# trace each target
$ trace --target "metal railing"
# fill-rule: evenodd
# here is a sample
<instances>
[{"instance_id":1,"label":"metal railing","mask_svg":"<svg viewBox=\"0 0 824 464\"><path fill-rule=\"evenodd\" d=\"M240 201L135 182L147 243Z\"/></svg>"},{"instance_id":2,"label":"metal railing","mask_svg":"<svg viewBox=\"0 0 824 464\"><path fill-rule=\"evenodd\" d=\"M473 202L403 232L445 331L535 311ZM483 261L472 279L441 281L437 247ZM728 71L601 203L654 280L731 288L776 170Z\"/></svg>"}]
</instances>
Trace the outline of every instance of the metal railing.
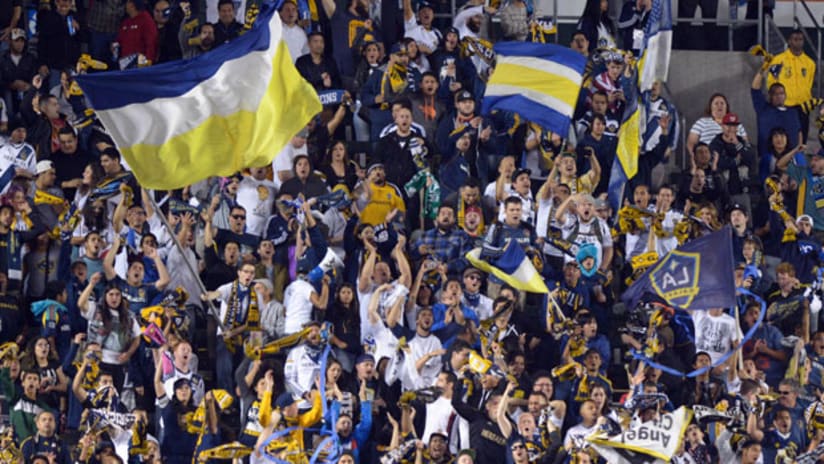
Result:
<instances>
[{"instance_id":1,"label":"metal railing","mask_svg":"<svg viewBox=\"0 0 824 464\"><path fill-rule=\"evenodd\" d=\"M770 15L765 15L765 23L764 46L768 53L775 55L782 52L786 49L787 45L786 39Z\"/></svg>"},{"instance_id":2,"label":"metal railing","mask_svg":"<svg viewBox=\"0 0 824 464\"><path fill-rule=\"evenodd\" d=\"M811 44L814 56L814 60L816 64L816 93L821 96L822 84L822 71L820 63L822 58L822 28L815 16L808 6L805 0L794 0L793 5L793 20L795 28L799 30L803 33L806 43ZM812 24L815 32L816 42L813 41L798 16L799 11L798 7L799 3L803 8L803 12L806 13L806 17Z\"/></svg>"},{"instance_id":3,"label":"metal railing","mask_svg":"<svg viewBox=\"0 0 824 464\"><path fill-rule=\"evenodd\" d=\"M731 7L731 14L734 8L736 8L734 16L732 13L729 18L704 18L700 17L690 18L685 18L677 17L673 18L673 25L681 23L700 23L701 25L708 24L724 25L728 26L728 51L734 51L734 30L744 26L757 26L757 43L763 43L764 31L763 0L758 0L758 14L756 19L741 19L737 17L737 2L734 2L736 6Z\"/></svg>"}]
</instances>

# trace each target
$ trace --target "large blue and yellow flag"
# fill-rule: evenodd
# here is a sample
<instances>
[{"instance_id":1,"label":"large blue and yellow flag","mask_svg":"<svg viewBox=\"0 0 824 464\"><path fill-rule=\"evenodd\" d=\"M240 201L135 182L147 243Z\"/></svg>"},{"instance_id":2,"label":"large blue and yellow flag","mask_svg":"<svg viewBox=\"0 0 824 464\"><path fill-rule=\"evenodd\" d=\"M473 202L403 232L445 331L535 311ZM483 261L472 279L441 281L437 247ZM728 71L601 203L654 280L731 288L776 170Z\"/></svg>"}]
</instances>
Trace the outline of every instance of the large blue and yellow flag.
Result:
<instances>
[{"instance_id":1,"label":"large blue and yellow flag","mask_svg":"<svg viewBox=\"0 0 824 464\"><path fill-rule=\"evenodd\" d=\"M505 282L514 288L524 291L535 293L550 293L542 277L538 272L520 244L514 240L510 240L503 249L494 249L490 247L476 248L466 254L467 260L475 267L491 274Z\"/></svg>"},{"instance_id":2,"label":"large blue and yellow flag","mask_svg":"<svg viewBox=\"0 0 824 464\"><path fill-rule=\"evenodd\" d=\"M622 86L626 100L626 106L624 110L622 121L617 134L618 142L614 161L611 167L609 182L608 200L614 211L618 211L622 205L626 183L636 175L638 170L638 160L641 148L641 127L642 121L640 99L635 79L626 80L622 79L624 85Z\"/></svg>"},{"instance_id":3,"label":"large blue and yellow flag","mask_svg":"<svg viewBox=\"0 0 824 464\"><path fill-rule=\"evenodd\" d=\"M482 111L485 115L494 109L504 110L518 113L521 118L537 123L546 130L565 136L568 132L571 118L573 114L581 87L586 61L585 57L568 48L552 44L517 42L501 42L494 45L497 63L487 85L482 104Z\"/></svg>"},{"instance_id":4,"label":"large blue and yellow flag","mask_svg":"<svg viewBox=\"0 0 824 464\"><path fill-rule=\"evenodd\" d=\"M728 308L736 305L736 293L734 275L734 260L732 246L732 229L727 226L720 230L689 242L669 253L646 271L622 296L623 301L631 308L647 295L662 299L671 306L686 310L697 309Z\"/></svg>"},{"instance_id":5,"label":"large blue and yellow flag","mask_svg":"<svg viewBox=\"0 0 824 464\"><path fill-rule=\"evenodd\" d=\"M264 166L322 109L316 91L297 73L282 35L282 24L273 4L263 4L253 29L231 42L191 60L173 62L131 71L100 73L78 77L78 81L90 103L143 187L158 189L175 189L214 175L227 176L245 167Z\"/></svg>"},{"instance_id":6,"label":"large blue and yellow flag","mask_svg":"<svg viewBox=\"0 0 824 464\"><path fill-rule=\"evenodd\" d=\"M667 81L669 63L671 54L673 30L671 8L671 0L653 0L652 5L644 32L644 37L639 64L640 82L641 91L650 90L655 80Z\"/></svg>"}]
</instances>

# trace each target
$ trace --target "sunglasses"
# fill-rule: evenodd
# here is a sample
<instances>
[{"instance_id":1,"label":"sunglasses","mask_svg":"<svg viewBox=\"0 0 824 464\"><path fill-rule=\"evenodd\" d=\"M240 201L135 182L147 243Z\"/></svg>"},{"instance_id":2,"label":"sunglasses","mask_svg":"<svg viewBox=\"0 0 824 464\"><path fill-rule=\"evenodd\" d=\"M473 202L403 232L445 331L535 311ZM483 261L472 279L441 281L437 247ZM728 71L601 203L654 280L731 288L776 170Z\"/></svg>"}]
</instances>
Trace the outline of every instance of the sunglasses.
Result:
<instances>
[{"instance_id":1,"label":"sunglasses","mask_svg":"<svg viewBox=\"0 0 824 464\"><path fill-rule=\"evenodd\" d=\"M480 281L482 279L476 274L471 274L465 277L470 280Z\"/></svg>"},{"instance_id":2,"label":"sunglasses","mask_svg":"<svg viewBox=\"0 0 824 464\"><path fill-rule=\"evenodd\" d=\"M526 447L522 444L515 444L511 446L511 450L514 451L519 449L523 449Z\"/></svg>"},{"instance_id":3,"label":"sunglasses","mask_svg":"<svg viewBox=\"0 0 824 464\"><path fill-rule=\"evenodd\" d=\"M783 396L785 395L789 395L793 393L792 391L782 390L784 391L780 390L779 389L778 393Z\"/></svg>"},{"instance_id":4,"label":"sunglasses","mask_svg":"<svg viewBox=\"0 0 824 464\"><path fill-rule=\"evenodd\" d=\"M246 216L244 215L232 215L231 217L237 220L245 220L246 218Z\"/></svg>"}]
</instances>

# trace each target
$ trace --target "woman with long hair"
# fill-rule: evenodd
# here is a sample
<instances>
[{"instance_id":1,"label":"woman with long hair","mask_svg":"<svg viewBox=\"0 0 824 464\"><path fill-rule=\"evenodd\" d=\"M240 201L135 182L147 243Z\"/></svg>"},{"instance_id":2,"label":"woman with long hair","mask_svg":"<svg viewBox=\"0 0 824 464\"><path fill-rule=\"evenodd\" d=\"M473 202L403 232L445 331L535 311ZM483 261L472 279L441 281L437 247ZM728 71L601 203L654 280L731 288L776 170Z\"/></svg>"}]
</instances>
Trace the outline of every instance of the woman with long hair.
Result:
<instances>
[{"instance_id":1,"label":"woman with long hair","mask_svg":"<svg viewBox=\"0 0 824 464\"><path fill-rule=\"evenodd\" d=\"M414 38L407 37L402 40L406 47L410 66L418 69L421 74L431 70L430 64L428 60L420 51Z\"/></svg>"},{"instance_id":2,"label":"woman with long hair","mask_svg":"<svg viewBox=\"0 0 824 464\"><path fill-rule=\"evenodd\" d=\"M694 148L700 142L710 144L715 137L722 133L723 118L728 114L732 112L727 97L720 93L712 94L704 111L704 116L700 118L694 123L689 132L686 144L688 154L691 160L694 155ZM747 135L743 125L738 125L737 135L746 139Z\"/></svg>"},{"instance_id":3,"label":"woman with long hair","mask_svg":"<svg viewBox=\"0 0 824 464\"><path fill-rule=\"evenodd\" d=\"M349 156L347 147L344 141L337 140L330 143L326 158L320 170L326 178L326 182L330 190L334 190L337 186L344 186L346 194L350 195L359 179L357 164L352 161Z\"/></svg>"},{"instance_id":4,"label":"woman with long hair","mask_svg":"<svg viewBox=\"0 0 824 464\"><path fill-rule=\"evenodd\" d=\"M354 286L349 283L344 283L339 287L334 301L326 315L326 320L332 323L334 327L334 331L330 341L332 343L335 357L341 368L347 372L352 372L355 359L360 352L360 314L358 298Z\"/></svg>"},{"instance_id":5,"label":"woman with long hair","mask_svg":"<svg viewBox=\"0 0 824 464\"><path fill-rule=\"evenodd\" d=\"M40 336L33 339L29 344L24 357L21 362L23 369L28 371L33 370L39 372L41 381L39 389L39 393L50 407L55 411L65 412L67 407L65 395L69 382L61 368L56 351L51 345L50 340L46 337Z\"/></svg>"},{"instance_id":6,"label":"woman with long hair","mask_svg":"<svg viewBox=\"0 0 824 464\"><path fill-rule=\"evenodd\" d=\"M617 44L615 39L616 33L614 24L608 15L609 4L608 0L587 0L586 5L577 25L577 29L583 32L589 42L589 52L591 53L598 48L607 49L616 48Z\"/></svg>"},{"instance_id":7,"label":"woman with long hair","mask_svg":"<svg viewBox=\"0 0 824 464\"><path fill-rule=\"evenodd\" d=\"M102 298L96 302L91 300L94 289L102 278L102 273L95 273L89 278L89 283L78 298L78 307L82 315L88 321L87 338L88 342L100 343L102 350L101 367L108 369L112 372L115 388L122 390L127 365L131 357L137 349L140 343L140 328L137 321L130 311L126 300L123 296L121 290L114 282L110 282L106 287Z\"/></svg>"}]
</instances>

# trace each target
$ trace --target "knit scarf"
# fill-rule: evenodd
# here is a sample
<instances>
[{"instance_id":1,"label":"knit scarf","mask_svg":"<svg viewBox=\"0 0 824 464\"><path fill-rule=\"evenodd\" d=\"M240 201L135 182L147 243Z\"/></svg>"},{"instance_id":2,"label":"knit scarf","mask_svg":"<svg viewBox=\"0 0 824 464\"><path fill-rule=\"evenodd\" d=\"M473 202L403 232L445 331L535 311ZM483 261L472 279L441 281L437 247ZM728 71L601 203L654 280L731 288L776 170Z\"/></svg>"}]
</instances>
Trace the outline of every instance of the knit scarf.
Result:
<instances>
[{"instance_id":1,"label":"knit scarf","mask_svg":"<svg viewBox=\"0 0 824 464\"><path fill-rule=\"evenodd\" d=\"M67 201L64 199L48 193L41 190L36 190L34 197L34 204L37 205L45 204L48 205L62 205Z\"/></svg>"},{"instance_id":2,"label":"knit scarf","mask_svg":"<svg viewBox=\"0 0 824 464\"><path fill-rule=\"evenodd\" d=\"M256 294L253 288L249 287L244 290L239 283L239 280L235 280L232 285L228 306L229 306L223 321L223 325L228 331L242 325L246 321L249 327L257 327L260 319L259 317L258 302ZM227 340L227 347L232 353L236 347L242 344L242 335L237 335L230 340ZM243 306L243 301L249 296L249 305L248 310L244 315Z\"/></svg>"}]
</instances>

